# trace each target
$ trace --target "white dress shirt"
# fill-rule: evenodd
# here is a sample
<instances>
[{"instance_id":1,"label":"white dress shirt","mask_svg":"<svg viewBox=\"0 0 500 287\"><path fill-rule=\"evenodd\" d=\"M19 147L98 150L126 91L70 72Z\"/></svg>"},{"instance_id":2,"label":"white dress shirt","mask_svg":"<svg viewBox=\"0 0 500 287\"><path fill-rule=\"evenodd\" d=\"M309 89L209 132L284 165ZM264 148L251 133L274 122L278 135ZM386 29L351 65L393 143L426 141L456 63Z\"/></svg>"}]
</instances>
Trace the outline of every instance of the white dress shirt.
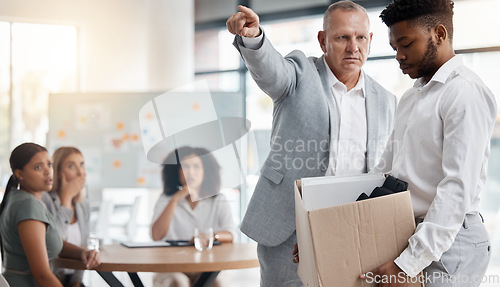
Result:
<instances>
[{"instance_id":1,"label":"white dress shirt","mask_svg":"<svg viewBox=\"0 0 500 287\"><path fill-rule=\"evenodd\" d=\"M339 124L336 128L337 134L331 132L329 164L325 176L361 174L367 171L366 165L367 139L367 126L365 96L365 88L364 73L362 70L357 85L348 92L345 85L339 81L330 69L327 69L328 78L328 82L332 84L330 91L335 103L335 110L331 111ZM257 49L262 45L263 33L257 37L251 38L241 37L244 47L251 49ZM324 61L325 66L328 67L325 59Z\"/></svg>"},{"instance_id":2,"label":"white dress shirt","mask_svg":"<svg viewBox=\"0 0 500 287\"><path fill-rule=\"evenodd\" d=\"M194 209L191 208L187 198L180 200L177 205L168 231L162 240L190 240L194 235L194 228L205 229L212 227L214 234L221 231L228 231L232 233L234 239L237 239L237 232L236 225L232 216L230 207L224 195L220 194L204 199L200 200ZM155 206L152 223L154 223L166 207L172 198L162 193Z\"/></svg>"},{"instance_id":3,"label":"white dress shirt","mask_svg":"<svg viewBox=\"0 0 500 287\"><path fill-rule=\"evenodd\" d=\"M479 195L485 184L487 173L487 161L490 150L489 144L497 113L497 108L494 96L475 73L464 66L460 56L455 56L443 65L427 84L420 78L403 96L398 105L394 131L380 162L373 172L388 172L392 169L393 175L409 183L415 217L426 218L418 226L414 234L409 240L409 245L394 262L410 277L414 277L432 262L440 259L443 253L451 247L462 225L466 214L474 214L479 212Z\"/></svg>"},{"instance_id":4,"label":"white dress shirt","mask_svg":"<svg viewBox=\"0 0 500 287\"><path fill-rule=\"evenodd\" d=\"M82 242L81 231L77 220L76 222L68 225L67 236L68 237L64 240L67 242L72 244L76 246L83 246ZM75 273L75 269L64 269L64 274L71 274Z\"/></svg>"},{"instance_id":5,"label":"white dress shirt","mask_svg":"<svg viewBox=\"0 0 500 287\"><path fill-rule=\"evenodd\" d=\"M329 83L333 83L330 89L332 95L334 99L336 111L332 111L339 125L336 129L339 133L335 134L331 133L329 164L325 176L361 174L366 172L367 133L367 127L365 97L365 89L364 72L361 72L358 82L354 88L348 91L345 85L337 79L331 70L327 68L328 80ZM328 67L325 59L325 67Z\"/></svg>"},{"instance_id":6,"label":"white dress shirt","mask_svg":"<svg viewBox=\"0 0 500 287\"><path fill-rule=\"evenodd\" d=\"M81 231L77 221L74 222L76 223L72 223L68 225L68 229L66 241L67 242L77 246L82 246L83 244L81 235Z\"/></svg>"}]
</instances>

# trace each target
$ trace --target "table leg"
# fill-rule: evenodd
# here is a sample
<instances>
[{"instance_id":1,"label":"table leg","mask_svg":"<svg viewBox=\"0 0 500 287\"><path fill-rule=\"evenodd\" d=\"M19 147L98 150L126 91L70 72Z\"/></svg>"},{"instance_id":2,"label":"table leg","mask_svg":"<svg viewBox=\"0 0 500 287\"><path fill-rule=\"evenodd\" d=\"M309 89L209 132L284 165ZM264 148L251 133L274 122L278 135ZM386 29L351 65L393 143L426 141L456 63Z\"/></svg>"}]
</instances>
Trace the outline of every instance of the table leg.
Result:
<instances>
[{"instance_id":1,"label":"table leg","mask_svg":"<svg viewBox=\"0 0 500 287\"><path fill-rule=\"evenodd\" d=\"M144 287L144 286L137 273L128 272L129 276L132 282L134 287Z\"/></svg>"},{"instance_id":2,"label":"table leg","mask_svg":"<svg viewBox=\"0 0 500 287\"><path fill-rule=\"evenodd\" d=\"M220 271L214 272L203 272L195 283L193 287L210 287L213 283ZM96 271L106 282L110 287L124 287L124 285L116 278L112 272L102 272ZM135 287L144 287L144 286L137 273L128 273L130 278L131 278L132 282Z\"/></svg>"},{"instance_id":3,"label":"table leg","mask_svg":"<svg viewBox=\"0 0 500 287\"><path fill-rule=\"evenodd\" d=\"M196 282L193 286L194 287L210 287L213 283L220 271L215 271L217 272L203 272Z\"/></svg>"},{"instance_id":4,"label":"table leg","mask_svg":"<svg viewBox=\"0 0 500 287\"><path fill-rule=\"evenodd\" d=\"M116 278L112 272L103 272L97 271L97 272L106 282L109 286L114 287L124 287L124 285Z\"/></svg>"}]
</instances>

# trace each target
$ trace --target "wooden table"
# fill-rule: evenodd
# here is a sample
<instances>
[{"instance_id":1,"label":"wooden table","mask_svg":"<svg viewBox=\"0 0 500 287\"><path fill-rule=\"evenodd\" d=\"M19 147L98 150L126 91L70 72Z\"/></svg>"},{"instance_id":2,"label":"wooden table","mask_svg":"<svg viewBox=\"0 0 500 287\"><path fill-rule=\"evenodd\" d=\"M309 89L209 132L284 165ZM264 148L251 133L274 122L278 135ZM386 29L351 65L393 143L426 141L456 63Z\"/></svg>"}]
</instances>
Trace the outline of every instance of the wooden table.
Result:
<instances>
[{"instance_id":1,"label":"wooden table","mask_svg":"<svg viewBox=\"0 0 500 287\"><path fill-rule=\"evenodd\" d=\"M195 286L210 286L220 270L252 268L259 266L256 249L256 244L250 243L225 243L214 247L209 251L197 251L193 246L178 247L127 248L121 245L108 245L102 246L100 250L101 264L96 270L110 286L123 286L111 272L114 271L121 271L128 272L135 286L143 286L136 272L204 272ZM62 258L57 258L54 262L55 267L75 269L86 269L81 261L72 259Z\"/></svg>"}]
</instances>

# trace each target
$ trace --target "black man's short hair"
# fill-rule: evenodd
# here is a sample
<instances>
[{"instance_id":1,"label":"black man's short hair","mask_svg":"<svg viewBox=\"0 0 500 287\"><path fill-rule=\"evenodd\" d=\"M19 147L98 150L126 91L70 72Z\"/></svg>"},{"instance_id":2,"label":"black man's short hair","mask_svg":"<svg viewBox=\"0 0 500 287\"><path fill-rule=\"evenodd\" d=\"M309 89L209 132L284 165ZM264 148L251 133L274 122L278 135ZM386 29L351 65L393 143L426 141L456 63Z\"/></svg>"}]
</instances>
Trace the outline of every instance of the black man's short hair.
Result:
<instances>
[{"instance_id":1,"label":"black man's short hair","mask_svg":"<svg viewBox=\"0 0 500 287\"><path fill-rule=\"evenodd\" d=\"M448 32L450 40L453 38L453 15L454 1L450 0L392 0L394 1L390 4L381 12L380 17L385 24L389 27L396 23L407 20L413 25L417 25L425 27L429 31L441 23L445 27Z\"/></svg>"}]
</instances>

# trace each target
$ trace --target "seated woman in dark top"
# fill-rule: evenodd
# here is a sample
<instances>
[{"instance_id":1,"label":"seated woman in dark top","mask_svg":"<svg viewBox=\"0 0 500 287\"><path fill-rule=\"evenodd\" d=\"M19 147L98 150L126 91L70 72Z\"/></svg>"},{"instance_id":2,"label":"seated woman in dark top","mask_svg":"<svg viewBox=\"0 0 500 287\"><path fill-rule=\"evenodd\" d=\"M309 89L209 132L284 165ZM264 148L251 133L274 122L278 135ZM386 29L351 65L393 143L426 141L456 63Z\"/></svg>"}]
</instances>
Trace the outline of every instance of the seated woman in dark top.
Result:
<instances>
[{"instance_id":1,"label":"seated woman in dark top","mask_svg":"<svg viewBox=\"0 0 500 287\"><path fill-rule=\"evenodd\" d=\"M14 149L10 157L10 165L13 173L8 182L0 208L0 233L3 253L2 254L4 268L3 275L11 286L63 286L52 272L52 260L58 256L77 259L81 259L87 268L96 268L100 263L99 253L90 251L63 241L57 229L55 220L41 200L42 193L52 189L53 171L50 157L45 147L32 143L24 143Z\"/></svg>"}]
</instances>

